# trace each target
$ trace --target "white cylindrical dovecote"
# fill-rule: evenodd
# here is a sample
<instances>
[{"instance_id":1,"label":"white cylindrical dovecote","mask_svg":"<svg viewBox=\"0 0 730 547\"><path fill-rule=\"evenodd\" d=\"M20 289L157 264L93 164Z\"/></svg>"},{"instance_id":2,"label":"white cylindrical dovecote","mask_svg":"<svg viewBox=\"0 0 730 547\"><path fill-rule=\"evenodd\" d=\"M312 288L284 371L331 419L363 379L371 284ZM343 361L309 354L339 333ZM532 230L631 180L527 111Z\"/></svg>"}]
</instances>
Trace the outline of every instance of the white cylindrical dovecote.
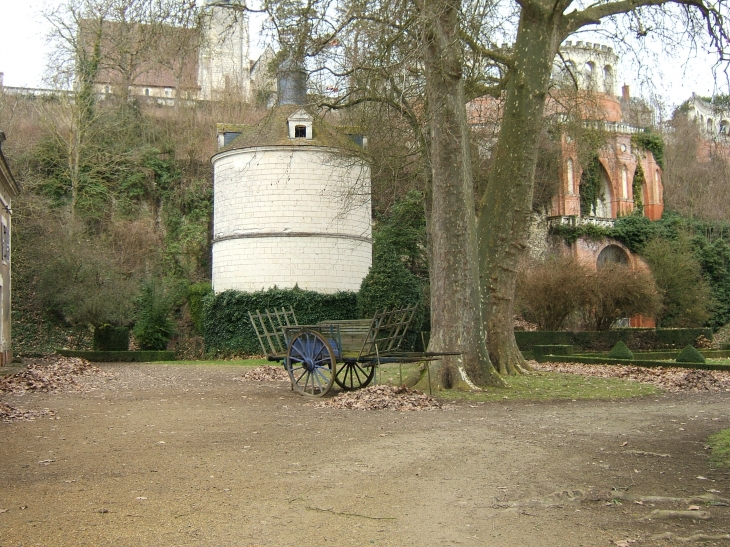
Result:
<instances>
[{"instance_id":1,"label":"white cylindrical dovecote","mask_svg":"<svg viewBox=\"0 0 730 547\"><path fill-rule=\"evenodd\" d=\"M214 226L212 280L215 293L231 289L250 292L271 288L300 288L325 293L341 291L357 291L371 264L372 256L370 188L370 170L361 150L352 140L295 103L273 108L262 122L249 128L212 158L214 169Z\"/></svg>"}]
</instances>

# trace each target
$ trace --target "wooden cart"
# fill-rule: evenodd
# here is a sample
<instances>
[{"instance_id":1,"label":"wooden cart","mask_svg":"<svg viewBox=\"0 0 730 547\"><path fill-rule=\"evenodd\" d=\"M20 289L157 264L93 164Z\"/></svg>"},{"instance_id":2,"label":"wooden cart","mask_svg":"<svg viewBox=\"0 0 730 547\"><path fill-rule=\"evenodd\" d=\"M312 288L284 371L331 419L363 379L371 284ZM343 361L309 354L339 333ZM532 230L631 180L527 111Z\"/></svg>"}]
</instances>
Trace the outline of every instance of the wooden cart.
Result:
<instances>
[{"instance_id":1,"label":"wooden cart","mask_svg":"<svg viewBox=\"0 0 730 547\"><path fill-rule=\"evenodd\" d=\"M352 390L365 387L371 383L375 375L377 365L385 363L422 361L435 359L443 355L455 355L450 353L402 352L401 347L415 312L415 306L376 313L372 319L358 320L323 321L315 325L299 325L292 307L248 313L264 353L270 361L282 362L290 377L293 389L303 395L320 397L328 393L335 383L344 390Z\"/></svg>"}]
</instances>

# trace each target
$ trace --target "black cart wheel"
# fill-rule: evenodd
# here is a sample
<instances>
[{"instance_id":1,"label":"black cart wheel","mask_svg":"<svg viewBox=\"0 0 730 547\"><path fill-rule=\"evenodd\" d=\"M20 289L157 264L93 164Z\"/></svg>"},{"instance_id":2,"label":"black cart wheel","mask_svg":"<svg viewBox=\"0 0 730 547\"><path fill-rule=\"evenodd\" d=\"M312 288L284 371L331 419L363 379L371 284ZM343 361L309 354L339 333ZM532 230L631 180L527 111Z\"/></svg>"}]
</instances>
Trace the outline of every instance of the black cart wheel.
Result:
<instances>
[{"instance_id":1,"label":"black cart wheel","mask_svg":"<svg viewBox=\"0 0 730 547\"><path fill-rule=\"evenodd\" d=\"M354 363L345 363L338 365L338 369L335 378L337 385L346 391L349 391L366 387L372 382L375 374L375 365L364 366L356 362Z\"/></svg>"},{"instance_id":2,"label":"black cart wheel","mask_svg":"<svg viewBox=\"0 0 730 547\"><path fill-rule=\"evenodd\" d=\"M292 337L287 350L286 367L294 389L300 394L315 397L321 397L329 391L335 379L336 362L334 353L330 345L324 337L318 332L306 329L297 333Z\"/></svg>"}]
</instances>

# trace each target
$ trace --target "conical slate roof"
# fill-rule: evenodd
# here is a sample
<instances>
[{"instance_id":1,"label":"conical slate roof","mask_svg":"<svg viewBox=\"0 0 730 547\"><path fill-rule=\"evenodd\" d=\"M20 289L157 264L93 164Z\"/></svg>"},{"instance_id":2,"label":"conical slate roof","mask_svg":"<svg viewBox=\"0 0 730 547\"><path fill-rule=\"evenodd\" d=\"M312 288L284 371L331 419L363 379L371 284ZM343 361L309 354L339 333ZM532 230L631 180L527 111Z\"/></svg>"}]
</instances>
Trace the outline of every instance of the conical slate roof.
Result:
<instances>
[{"instance_id":1,"label":"conical slate roof","mask_svg":"<svg viewBox=\"0 0 730 547\"><path fill-rule=\"evenodd\" d=\"M358 156L363 155L363 151L351 138L309 111L306 107L290 104L276 106L257 124L244 128L241 134L221 150L216 155L234 150L242 150L252 148L270 146L315 147L337 148ZM303 109L313 117L312 134L312 139L296 138L289 138L287 119L293 114Z\"/></svg>"}]
</instances>

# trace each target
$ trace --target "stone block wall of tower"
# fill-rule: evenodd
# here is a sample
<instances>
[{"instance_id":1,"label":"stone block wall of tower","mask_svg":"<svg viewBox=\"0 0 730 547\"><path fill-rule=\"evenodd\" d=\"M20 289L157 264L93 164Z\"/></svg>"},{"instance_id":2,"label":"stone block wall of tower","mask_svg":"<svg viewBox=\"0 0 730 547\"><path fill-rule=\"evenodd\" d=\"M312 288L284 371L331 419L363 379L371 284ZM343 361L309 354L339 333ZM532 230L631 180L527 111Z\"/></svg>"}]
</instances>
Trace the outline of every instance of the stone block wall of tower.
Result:
<instances>
[{"instance_id":1,"label":"stone block wall of tower","mask_svg":"<svg viewBox=\"0 0 730 547\"><path fill-rule=\"evenodd\" d=\"M222 153L214 158L214 205L213 288L216 293L231 289L252 292L273 287L292 288L295 284L304 289L325 293L341 291L357 291L371 264L372 256L371 241L370 180L369 166L342 155L338 151L315 147L263 146L255 148Z\"/></svg>"}]
</instances>

